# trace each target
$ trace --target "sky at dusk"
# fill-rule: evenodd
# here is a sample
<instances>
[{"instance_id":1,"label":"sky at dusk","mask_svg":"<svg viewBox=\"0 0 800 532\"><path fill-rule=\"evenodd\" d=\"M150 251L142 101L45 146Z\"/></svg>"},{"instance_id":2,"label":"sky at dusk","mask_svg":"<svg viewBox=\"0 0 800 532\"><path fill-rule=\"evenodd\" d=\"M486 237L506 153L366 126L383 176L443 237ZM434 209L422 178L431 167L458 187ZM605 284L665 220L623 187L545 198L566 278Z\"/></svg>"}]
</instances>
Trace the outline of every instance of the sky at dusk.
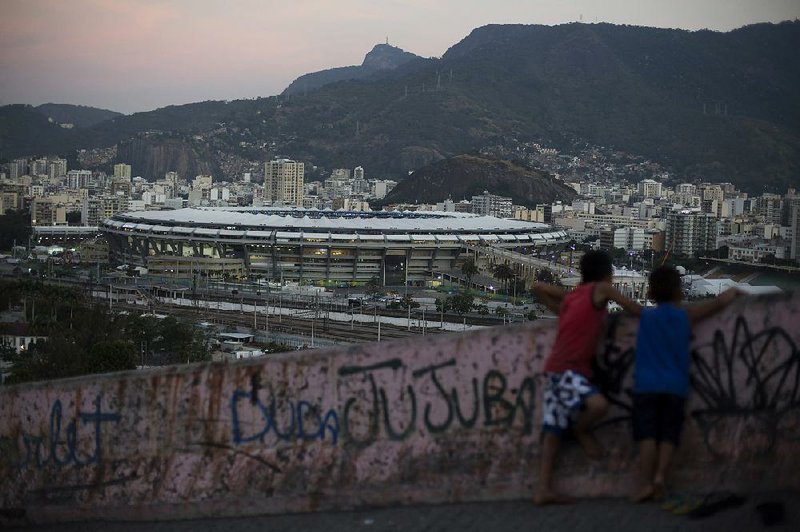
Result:
<instances>
[{"instance_id":1,"label":"sky at dusk","mask_svg":"<svg viewBox=\"0 0 800 532\"><path fill-rule=\"evenodd\" d=\"M800 17L800 0L445 0L141 0L0 0L0 104L50 102L89 105L128 113L201 100L245 98L278 94L297 76L317 70L360 63L371 48L388 37L391 44L422 56L439 56L475 28L490 23L557 24L581 20L696 30L705 28L722 31L757 22L775 22Z\"/></svg>"}]
</instances>

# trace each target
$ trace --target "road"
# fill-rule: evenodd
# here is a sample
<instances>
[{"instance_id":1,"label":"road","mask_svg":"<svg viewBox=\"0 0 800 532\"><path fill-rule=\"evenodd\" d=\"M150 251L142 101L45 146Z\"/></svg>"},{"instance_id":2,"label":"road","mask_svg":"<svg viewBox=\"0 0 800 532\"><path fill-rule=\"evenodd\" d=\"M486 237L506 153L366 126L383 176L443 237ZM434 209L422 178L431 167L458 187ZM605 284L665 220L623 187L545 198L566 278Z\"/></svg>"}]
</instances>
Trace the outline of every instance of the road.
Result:
<instances>
[{"instance_id":1,"label":"road","mask_svg":"<svg viewBox=\"0 0 800 532\"><path fill-rule=\"evenodd\" d=\"M93 522L41 526L32 529L58 532L142 532L146 531L205 532L237 531L248 532L357 532L431 531L484 532L492 531L593 532L611 531L618 532L732 532L758 530L786 532L800 530L800 492L774 492L749 495L744 506L725 510L702 520L693 520L664 511L656 503L633 505L622 499L603 498L586 500L567 506L536 507L530 501L519 501L426 505L305 514L151 522ZM784 523L765 529L755 505L766 501L782 503L785 510ZM10 530L30 530L21 527Z\"/></svg>"}]
</instances>

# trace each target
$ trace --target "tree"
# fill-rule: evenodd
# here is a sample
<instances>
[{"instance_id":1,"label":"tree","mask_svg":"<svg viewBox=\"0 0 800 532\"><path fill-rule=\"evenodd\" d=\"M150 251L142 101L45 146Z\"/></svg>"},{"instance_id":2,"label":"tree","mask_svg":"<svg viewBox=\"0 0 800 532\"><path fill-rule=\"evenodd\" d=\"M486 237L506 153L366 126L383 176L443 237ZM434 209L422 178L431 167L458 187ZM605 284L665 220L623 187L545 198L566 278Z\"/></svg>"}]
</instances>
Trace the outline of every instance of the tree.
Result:
<instances>
[{"instance_id":1,"label":"tree","mask_svg":"<svg viewBox=\"0 0 800 532\"><path fill-rule=\"evenodd\" d=\"M29 211L11 211L0 217L0 250L11 250L14 244L26 247L31 230L31 220Z\"/></svg>"},{"instance_id":2,"label":"tree","mask_svg":"<svg viewBox=\"0 0 800 532\"><path fill-rule=\"evenodd\" d=\"M472 257L463 262L461 267L461 271L466 279L466 285L467 289L471 288L472 284L472 279L479 271L475 261Z\"/></svg>"},{"instance_id":3,"label":"tree","mask_svg":"<svg viewBox=\"0 0 800 532\"><path fill-rule=\"evenodd\" d=\"M69 226L77 226L81 225L82 217L82 213L79 211L72 211L66 213L65 220Z\"/></svg>"},{"instance_id":4,"label":"tree","mask_svg":"<svg viewBox=\"0 0 800 532\"><path fill-rule=\"evenodd\" d=\"M473 298L468 292L461 292L448 298L449 305L452 310L458 314L462 315L471 311L473 306Z\"/></svg>"},{"instance_id":5,"label":"tree","mask_svg":"<svg viewBox=\"0 0 800 532\"><path fill-rule=\"evenodd\" d=\"M419 302L415 301L410 295L406 295L400 300L400 304L402 308L406 309L410 306L413 309L419 308L421 306Z\"/></svg>"},{"instance_id":6,"label":"tree","mask_svg":"<svg viewBox=\"0 0 800 532\"><path fill-rule=\"evenodd\" d=\"M381 292L381 287L380 282L377 276L373 276L365 285L365 292L369 297L374 298L378 296Z\"/></svg>"},{"instance_id":7,"label":"tree","mask_svg":"<svg viewBox=\"0 0 800 532\"><path fill-rule=\"evenodd\" d=\"M497 279L502 281L506 292L508 291L508 281L515 277L515 272L509 265L505 263L501 263L496 265L493 270L494 275Z\"/></svg>"},{"instance_id":8,"label":"tree","mask_svg":"<svg viewBox=\"0 0 800 532\"><path fill-rule=\"evenodd\" d=\"M557 284L557 279L553 271L548 268L543 268L538 270L536 274L536 281L549 284Z\"/></svg>"},{"instance_id":9,"label":"tree","mask_svg":"<svg viewBox=\"0 0 800 532\"><path fill-rule=\"evenodd\" d=\"M105 305L88 302L77 291L27 281L12 283L0 282L0 302L3 306L20 305L26 300L27 315L26 320L33 336L47 336L47 340L34 343L23 353L10 355L11 373L6 382L11 383L62 378L87 374L135 369L139 359L140 350L148 353L147 362L176 363L204 361L209 359L209 338L190 324L173 318L159 320L150 316L142 317L110 313Z\"/></svg>"}]
</instances>

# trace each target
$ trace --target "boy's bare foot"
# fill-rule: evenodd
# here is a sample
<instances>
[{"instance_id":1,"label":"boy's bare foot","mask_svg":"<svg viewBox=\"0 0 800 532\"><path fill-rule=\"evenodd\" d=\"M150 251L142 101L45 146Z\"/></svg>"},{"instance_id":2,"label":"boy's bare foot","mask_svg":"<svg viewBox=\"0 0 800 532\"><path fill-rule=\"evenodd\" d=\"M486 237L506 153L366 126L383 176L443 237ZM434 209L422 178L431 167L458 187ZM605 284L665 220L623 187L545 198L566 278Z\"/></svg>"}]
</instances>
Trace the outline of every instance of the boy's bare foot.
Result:
<instances>
[{"instance_id":1,"label":"boy's bare foot","mask_svg":"<svg viewBox=\"0 0 800 532\"><path fill-rule=\"evenodd\" d=\"M593 460L600 460L606 456L605 450L597 440L592 432L575 431L575 435L581 445L589 458Z\"/></svg>"},{"instance_id":2,"label":"boy's bare foot","mask_svg":"<svg viewBox=\"0 0 800 532\"><path fill-rule=\"evenodd\" d=\"M548 490L538 490L534 497L534 502L536 505L561 504L571 504L576 501L572 498L561 495L556 492Z\"/></svg>"},{"instance_id":3,"label":"boy's bare foot","mask_svg":"<svg viewBox=\"0 0 800 532\"><path fill-rule=\"evenodd\" d=\"M630 497L630 502L635 503L641 503L654 498L655 494L655 489L653 485L649 484L635 493Z\"/></svg>"},{"instance_id":4,"label":"boy's bare foot","mask_svg":"<svg viewBox=\"0 0 800 532\"><path fill-rule=\"evenodd\" d=\"M664 480L663 478L655 477L653 484L653 499L657 501L663 501L666 495L666 490Z\"/></svg>"}]
</instances>

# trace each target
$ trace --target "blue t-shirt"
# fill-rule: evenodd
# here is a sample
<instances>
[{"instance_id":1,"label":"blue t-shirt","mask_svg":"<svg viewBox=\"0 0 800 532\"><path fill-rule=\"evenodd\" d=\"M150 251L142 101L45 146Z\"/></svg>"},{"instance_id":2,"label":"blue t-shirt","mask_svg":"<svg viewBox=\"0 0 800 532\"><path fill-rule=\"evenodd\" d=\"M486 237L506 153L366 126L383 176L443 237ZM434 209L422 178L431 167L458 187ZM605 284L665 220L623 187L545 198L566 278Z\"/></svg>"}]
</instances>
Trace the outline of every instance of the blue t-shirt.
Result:
<instances>
[{"instance_id":1,"label":"blue t-shirt","mask_svg":"<svg viewBox=\"0 0 800 532\"><path fill-rule=\"evenodd\" d=\"M634 375L634 393L669 393L684 397L688 395L689 383L689 359L691 332L689 320L686 310L668 303L662 303L655 307L642 309L637 337L636 356Z\"/></svg>"}]
</instances>

